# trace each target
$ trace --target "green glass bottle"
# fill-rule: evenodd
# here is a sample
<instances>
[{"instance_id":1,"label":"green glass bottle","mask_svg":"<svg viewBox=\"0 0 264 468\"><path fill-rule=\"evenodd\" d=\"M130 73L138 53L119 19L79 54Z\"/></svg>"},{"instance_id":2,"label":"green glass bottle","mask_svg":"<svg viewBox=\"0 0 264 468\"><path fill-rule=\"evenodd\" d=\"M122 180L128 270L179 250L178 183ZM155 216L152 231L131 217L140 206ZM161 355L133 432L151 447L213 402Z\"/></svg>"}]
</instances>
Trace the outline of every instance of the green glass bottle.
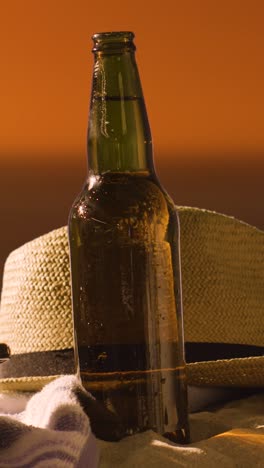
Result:
<instances>
[{"instance_id":1,"label":"green glass bottle","mask_svg":"<svg viewBox=\"0 0 264 468\"><path fill-rule=\"evenodd\" d=\"M184 355L180 261L179 248L179 223L174 204L160 184L154 169L151 135L135 57L134 35L129 31L94 34L94 69L88 135L88 177L83 189L73 204L69 219L69 239L70 243L75 353L78 370L83 384L119 422L123 436L151 429L175 441L188 442L187 390Z\"/></svg>"}]
</instances>

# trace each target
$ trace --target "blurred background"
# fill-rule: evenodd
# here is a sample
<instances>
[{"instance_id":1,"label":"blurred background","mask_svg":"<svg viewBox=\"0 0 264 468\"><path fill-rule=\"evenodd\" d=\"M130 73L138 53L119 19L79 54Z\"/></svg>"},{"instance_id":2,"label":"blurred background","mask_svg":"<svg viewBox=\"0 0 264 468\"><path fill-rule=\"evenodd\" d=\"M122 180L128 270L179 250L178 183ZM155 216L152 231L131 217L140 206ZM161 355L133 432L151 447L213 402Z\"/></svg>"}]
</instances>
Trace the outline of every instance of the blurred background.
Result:
<instances>
[{"instance_id":1,"label":"blurred background","mask_svg":"<svg viewBox=\"0 0 264 468\"><path fill-rule=\"evenodd\" d=\"M95 32L118 30L132 30L136 33L137 58L155 145L155 163L160 179L177 204L202 207L231 215L264 230L263 201L264 138L263 123L264 95L263 31L264 3L260 0L224 0L220 2L188 0L184 2L176 0L165 0L161 2L136 0L129 2L118 0L95 2L80 0L47 0L40 2L33 0L11 0L1 3L0 34L0 165L0 204L1 226L0 249L0 279L5 258L11 250L38 236L67 223L69 209L86 176L86 136L93 61L91 35Z\"/></svg>"}]
</instances>

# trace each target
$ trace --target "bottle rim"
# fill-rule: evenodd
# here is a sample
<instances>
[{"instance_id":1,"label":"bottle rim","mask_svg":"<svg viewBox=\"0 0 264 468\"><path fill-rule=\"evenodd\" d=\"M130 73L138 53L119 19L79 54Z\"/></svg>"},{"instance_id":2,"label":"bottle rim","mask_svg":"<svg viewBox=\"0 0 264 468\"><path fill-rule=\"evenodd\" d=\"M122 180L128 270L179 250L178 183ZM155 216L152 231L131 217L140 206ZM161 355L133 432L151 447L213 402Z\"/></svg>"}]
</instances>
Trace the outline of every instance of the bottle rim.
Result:
<instances>
[{"instance_id":1,"label":"bottle rim","mask_svg":"<svg viewBox=\"0 0 264 468\"><path fill-rule=\"evenodd\" d=\"M95 43L96 41L117 42L123 41L125 42L129 41L133 41L135 34L131 31L111 31L109 32L101 32L93 34L92 39L93 39Z\"/></svg>"},{"instance_id":2,"label":"bottle rim","mask_svg":"<svg viewBox=\"0 0 264 468\"><path fill-rule=\"evenodd\" d=\"M114 31L110 32L104 32L96 33L91 37L94 42L94 46L92 50L93 52L97 52L104 51L109 53L111 51L117 51L121 49L126 49L135 50L135 46L133 40L135 36L133 32L129 31Z\"/></svg>"}]
</instances>

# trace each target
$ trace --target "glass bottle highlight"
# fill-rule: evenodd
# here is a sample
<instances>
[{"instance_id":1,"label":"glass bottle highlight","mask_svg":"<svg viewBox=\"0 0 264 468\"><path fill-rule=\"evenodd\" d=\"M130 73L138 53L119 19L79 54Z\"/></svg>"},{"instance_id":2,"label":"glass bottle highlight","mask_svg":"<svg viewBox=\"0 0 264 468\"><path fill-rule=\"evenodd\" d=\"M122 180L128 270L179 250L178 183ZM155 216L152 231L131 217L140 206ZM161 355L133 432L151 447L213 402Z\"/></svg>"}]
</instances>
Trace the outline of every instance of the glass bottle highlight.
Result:
<instances>
[{"instance_id":1,"label":"glass bottle highlight","mask_svg":"<svg viewBox=\"0 0 264 468\"><path fill-rule=\"evenodd\" d=\"M91 392L107 411L115 415L122 428L122 435L127 435L151 429L175 441L188 442L187 390L184 354L179 236L179 223L174 204L159 183L153 164L151 135L135 57L134 35L130 31L94 34L94 69L88 133L88 177L83 189L73 204L69 219L69 236L71 263L72 291L76 362L83 385Z\"/></svg>"}]
</instances>

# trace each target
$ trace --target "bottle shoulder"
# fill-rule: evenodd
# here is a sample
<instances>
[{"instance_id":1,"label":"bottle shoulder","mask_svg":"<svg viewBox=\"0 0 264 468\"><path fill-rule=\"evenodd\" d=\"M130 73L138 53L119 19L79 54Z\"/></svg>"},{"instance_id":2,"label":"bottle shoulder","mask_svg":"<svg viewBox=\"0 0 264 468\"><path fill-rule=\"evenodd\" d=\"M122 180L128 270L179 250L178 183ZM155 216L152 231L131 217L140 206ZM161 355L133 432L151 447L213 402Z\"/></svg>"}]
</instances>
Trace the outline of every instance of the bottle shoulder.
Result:
<instances>
[{"instance_id":1,"label":"bottle shoulder","mask_svg":"<svg viewBox=\"0 0 264 468\"><path fill-rule=\"evenodd\" d=\"M161 215L176 210L172 200L160 184L158 180L155 176L141 174L111 173L100 176L93 176L88 179L79 195L77 197L72 207L72 215L83 217L84 213L88 216L93 214L99 212L104 216L119 217L130 215L139 216L146 212L153 215Z\"/></svg>"},{"instance_id":2,"label":"bottle shoulder","mask_svg":"<svg viewBox=\"0 0 264 468\"><path fill-rule=\"evenodd\" d=\"M72 236L87 236L92 239L97 238L96 242L107 242L111 239L127 239L139 242L158 242L167 239L176 240L178 235L178 221L174 205L155 177L123 174L112 174L105 177L96 178L92 181L90 178L73 205L69 220L69 226Z\"/></svg>"}]
</instances>

